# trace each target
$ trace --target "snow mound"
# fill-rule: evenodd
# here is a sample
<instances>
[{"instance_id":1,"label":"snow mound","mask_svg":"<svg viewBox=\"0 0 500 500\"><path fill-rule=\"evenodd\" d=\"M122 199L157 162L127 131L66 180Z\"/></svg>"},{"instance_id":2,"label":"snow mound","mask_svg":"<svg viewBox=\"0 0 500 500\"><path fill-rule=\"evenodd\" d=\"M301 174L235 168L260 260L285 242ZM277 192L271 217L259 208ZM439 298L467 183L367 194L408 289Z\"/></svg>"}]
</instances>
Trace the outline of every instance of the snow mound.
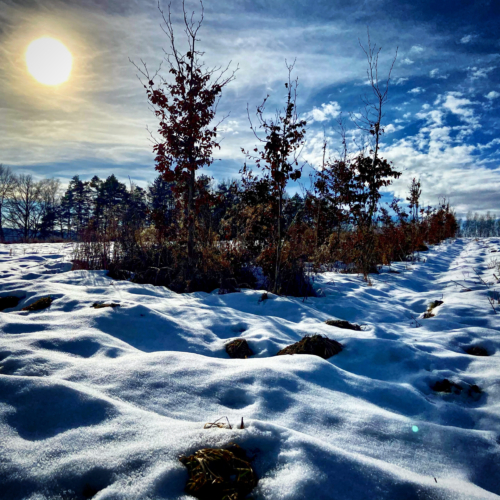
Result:
<instances>
[{"instance_id":1,"label":"snow mound","mask_svg":"<svg viewBox=\"0 0 500 500\"><path fill-rule=\"evenodd\" d=\"M496 314L487 298L500 287L489 264L492 250L500 248L500 239L478 241L459 239L429 249L425 262L397 264L374 277L370 287L358 276L326 272L314 280L320 296L306 300L270 295L261 301L262 291L245 289L236 294L177 294L165 288L111 280L104 271L71 271L71 244L19 244L0 247L0 297L19 297L19 304L0 312L0 497L12 500L79 500L92 497L97 500L189 499L184 489L189 474L178 459L202 448L224 448L233 442L245 449L260 480L251 497L257 500L476 499L500 499L500 311ZM342 343L343 350L329 359L308 355L275 356L282 349L314 334ZM255 355L247 359L230 359L225 346L235 339L245 339ZM47 295L54 299L49 308L29 313L21 309ZM324 323L333 319L364 325L359 331L341 328ZM225 415L233 428L203 427ZM486 350L488 356L468 355L467 350L477 345ZM441 301L428 319L421 319L430 302ZM464 390L436 391L446 379L450 387ZM92 308L94 304L119 304L115 307ZM243 416L244 430L238 427Z\"/></svg>"}]
</instances>

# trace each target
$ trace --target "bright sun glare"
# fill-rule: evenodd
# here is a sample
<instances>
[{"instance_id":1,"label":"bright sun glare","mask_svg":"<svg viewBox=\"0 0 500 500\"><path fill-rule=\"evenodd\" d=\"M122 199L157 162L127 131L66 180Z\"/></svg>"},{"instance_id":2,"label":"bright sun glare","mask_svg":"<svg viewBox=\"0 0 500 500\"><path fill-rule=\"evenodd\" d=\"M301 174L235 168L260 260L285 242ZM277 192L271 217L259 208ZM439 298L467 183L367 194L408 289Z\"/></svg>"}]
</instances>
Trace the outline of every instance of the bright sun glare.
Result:
<instances>
[{"instance_id":1,"label":"bright sun glare","mask_svg":"<svg viewBox=\"0 0 500 500\"><path fill-rule=\"evenodd\" d=\"M60 41L47 37L34 40L28 47L26 54L26 61L28 69L32 76L39 82L46 85L58 85L68 80L72 66L72 56L68 49Z\"/></svg>"}]
</instances>

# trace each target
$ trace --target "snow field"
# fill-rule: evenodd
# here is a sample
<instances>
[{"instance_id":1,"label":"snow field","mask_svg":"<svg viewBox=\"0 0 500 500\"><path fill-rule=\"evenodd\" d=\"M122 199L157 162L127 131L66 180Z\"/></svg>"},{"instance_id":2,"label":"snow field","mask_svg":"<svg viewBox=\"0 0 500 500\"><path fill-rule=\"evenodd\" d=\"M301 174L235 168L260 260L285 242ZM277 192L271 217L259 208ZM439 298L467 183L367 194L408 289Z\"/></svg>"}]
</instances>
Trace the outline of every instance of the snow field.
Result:
<instances>
[{"instance_id":1,"label":"snow field","mask_svg":"<svg viewBox=\"0 0 500 500\"><path fill-rule=\"evenodd\" d=\"M401 263L392 266L402 274L381 272L369 287L359 276L324 273L314 280L322 296L305 300L269 295L269 299L259 303L262 291L246 290L233 294L176 294L165 288L111 280L101 271L71 271L71 244L4 245L0 250L0 296L24 297L17 307L0 312L0 499L84 499L87 484L98 491L94 499L188 499L183 490L188 473L177 457L207 446L223 446L235 441L251 455L260 481L253 493L254 499L500 499L500 314L495 314L486 297L498 289L491 263L500 244L499 238L477 241L461 239L432 248L416 265ZM316 332L342 342L345 350L328 360L306 355L273 357L280 349ZM475 383L483 390L480 395L434 393L430 386L445 378L464 387ZM243 336L257 355L247 360L229 359L224 349L225 342ZM226 415L235 428L243 416L246 429L203 429L204 424ZM20 309L49 294L55 299L49 310L23 313ZM363 325L361 333L324 325L326 319L343 319ZM486 347L490 357L468 356L463 349L475 345ZM443 300L431 319L421 319L430 301ZM116 302L120 308L92 309L93 302Z\"/></svg>"}]
</instances>

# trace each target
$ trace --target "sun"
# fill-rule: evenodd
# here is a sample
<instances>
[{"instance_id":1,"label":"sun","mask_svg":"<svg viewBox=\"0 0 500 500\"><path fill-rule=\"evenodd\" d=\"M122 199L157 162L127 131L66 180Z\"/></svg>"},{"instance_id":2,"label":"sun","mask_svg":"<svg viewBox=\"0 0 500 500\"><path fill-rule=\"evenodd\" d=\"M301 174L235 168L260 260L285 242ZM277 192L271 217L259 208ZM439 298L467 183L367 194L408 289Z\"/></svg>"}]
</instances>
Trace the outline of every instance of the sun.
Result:
<instances>
[{"instance_id":1,"label":"sun","mask_svg":"<svg viewBox=\"0 0 500 500\"><path fill-rule=\"evenodd\" d=\"M72 56L70 52L63 43L55 39L47 37L43 37L33 41L28 47L26 53L26 61L28 69L32 76L39 82L46 85L57 85L63 83L68 80L72 67Z\"/></svg>"}]
</instances>

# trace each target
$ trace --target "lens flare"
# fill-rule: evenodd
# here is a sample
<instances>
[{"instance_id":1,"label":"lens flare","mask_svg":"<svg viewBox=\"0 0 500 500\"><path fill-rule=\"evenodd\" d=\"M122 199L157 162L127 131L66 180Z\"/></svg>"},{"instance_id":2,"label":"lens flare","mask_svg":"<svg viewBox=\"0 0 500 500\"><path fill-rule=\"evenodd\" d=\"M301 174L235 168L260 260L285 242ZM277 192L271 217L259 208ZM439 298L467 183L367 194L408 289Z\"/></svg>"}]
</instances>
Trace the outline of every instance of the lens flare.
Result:
<instances>
[{"instance_id":1,"label":"lens flare","mask_svg":"<svg viewBox=\"0 0 500 500\"><path fill-rule=\"evenodd\" d=\"M416 432L420 431L419 430L418 426L414 425L412 427L412 431L416 433Z\"/></svg>"},{"instance_id":2,"label":"lens flare","mask_svg":"<svg viewBox=\"0 0 500 500\"><path fill-rule=\"evenodd\" d=\"M59 41L50 37L45 37L33 41L28 47L26 53L26 61L28 69L32 76L39 82L46 85L57 85L63 83L68 80L72 67L72 56L68 49Z\"/></svg>"}]
</instances>

